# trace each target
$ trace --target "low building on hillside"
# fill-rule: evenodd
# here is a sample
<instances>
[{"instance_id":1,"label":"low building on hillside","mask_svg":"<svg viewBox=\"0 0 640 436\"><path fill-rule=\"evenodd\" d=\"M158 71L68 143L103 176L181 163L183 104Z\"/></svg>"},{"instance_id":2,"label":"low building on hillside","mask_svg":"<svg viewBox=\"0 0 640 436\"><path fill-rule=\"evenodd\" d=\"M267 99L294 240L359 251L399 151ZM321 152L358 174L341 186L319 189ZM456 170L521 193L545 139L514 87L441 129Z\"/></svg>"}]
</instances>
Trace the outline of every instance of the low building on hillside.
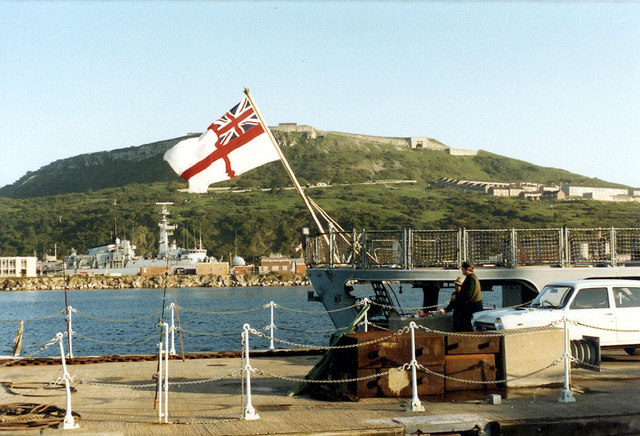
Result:
<instances>
[{"instance_id":1,"label":"low building on hillside","mask_svg":"<svg viewBox=\"0 0 640 436\"><path fill-rule=\"evenodd\" d=\"M565 193L559 190L542 190L540 199L543 200L565 200Z\"/></svg>"},{"instance_id":2,"label":"low building on hillside","mask_svg":"<svg viewBox=\"0 0 640 436\"><path fill-rule=\"evenodd\" d=\"M561 189L567 197L579 197L585 199L589 199L603 201L637 201L637 197L635 194L638 189L630 188L614 188L604 187L582 186L574 186L567 184L563 184Z\"/></svg>"},{"instance_id":3,"label":"low building on hillside","mask_svg":"<svg viewBox=\"0 0 640 436\"><path fill-rule=\"evenodd\" d=\"M37 273L37 260L35 256L8 256L6 257L0 257L0 277L36 277Z\"/></svg>"},{"instance_id":4,"label":"low building on hillside","mask_svg":"<svg viewBox=\"0 0 640 436\"><path fill-rule=\"evenodd\" d=\"M520 195L525 190L520 187L515 187L493 186L488 189L488 194L493 196L508 197L516 197Z\"/></svg>"},{"instance_id":5,"label":"low building on hillside","mask_svg":"<svg viewBox=\"0 0 640 436\"><path fill-rule=\"evenodd\" d=\"M522 191L519 195L518 197L522 199L531 200L540 200L542 196L543 192L544 191Z\"/></svg>"}]
</instances>

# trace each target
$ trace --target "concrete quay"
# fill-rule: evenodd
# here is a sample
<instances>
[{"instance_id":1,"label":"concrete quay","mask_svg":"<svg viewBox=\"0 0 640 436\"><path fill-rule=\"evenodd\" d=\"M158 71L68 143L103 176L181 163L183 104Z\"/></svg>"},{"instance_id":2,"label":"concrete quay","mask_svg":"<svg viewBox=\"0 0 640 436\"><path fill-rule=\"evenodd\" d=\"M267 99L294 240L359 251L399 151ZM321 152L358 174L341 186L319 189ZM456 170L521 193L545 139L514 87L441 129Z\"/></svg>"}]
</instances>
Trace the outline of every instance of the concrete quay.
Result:
<instances>
[{"instance_id":1,"label":"concrete quay","mask_svg":"<svg viewBox=\"0 0 640 436\"><path fill-rule=\"evenodd\" d=\"M410 398L373 398L350 402L331 402L288 394L299 385L296 381L276 378L272 375L302 379L319 359L318 355L275 355L264 352L251 357L251 367L271 375L252 376L252 403L260 417L256 420L242 420L243 403L241 377L218 379L242 368L242 359L233 357L169 360L169 382L168 424L158 423L158 411L154 409L155 388L152 377L158 364L153 360L80 364L76 361L68 365L68 372L73 378L72 411L80 414L79 429L64 430L53 428L33 430L15 428L5 434L20 435L139 435L393 435L418 434L494 434L507 435L573 434L589 435L640 434L640 356L628 356L622 351L604 352L601 372L572 369L572 391L577 401L570 403L559 403L562 385L519 388L500 391L501 400L490 404L488 393L461 392L446 398L420 398L425 412L407 412ZM64 409L67 401L63 389L36 389L62 376L62 366L50 360L48 364L1 367L0 406L15 403L51 404Z\"/></svg>"}]
</instances>

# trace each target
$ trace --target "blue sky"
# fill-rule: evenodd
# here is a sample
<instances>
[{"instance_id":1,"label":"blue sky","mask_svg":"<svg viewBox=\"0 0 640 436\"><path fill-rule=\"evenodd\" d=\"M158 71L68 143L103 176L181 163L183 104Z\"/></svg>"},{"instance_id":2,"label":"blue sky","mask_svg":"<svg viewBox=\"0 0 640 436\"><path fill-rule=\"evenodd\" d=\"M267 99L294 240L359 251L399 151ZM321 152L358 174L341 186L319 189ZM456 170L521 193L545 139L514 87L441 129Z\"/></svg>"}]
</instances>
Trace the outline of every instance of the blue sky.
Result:
<instances>
[{"instance_id":1,"label":"blue sky","mask_svg":"<svg viewBox=\"0 0 640 436\"><path fill-rule=\"evenodd\" d=\"M477 149L640 188L640 3L636 2L266 2L153 2L26 2L2 1L0 9L0 187L15 181L21 176L55 160L86 153L140 145L201 131L241 99L243 87L249 87L268 124L296 122L321 129L386 136L429 136L455 148Z\"/></svg>"}]
</instances>

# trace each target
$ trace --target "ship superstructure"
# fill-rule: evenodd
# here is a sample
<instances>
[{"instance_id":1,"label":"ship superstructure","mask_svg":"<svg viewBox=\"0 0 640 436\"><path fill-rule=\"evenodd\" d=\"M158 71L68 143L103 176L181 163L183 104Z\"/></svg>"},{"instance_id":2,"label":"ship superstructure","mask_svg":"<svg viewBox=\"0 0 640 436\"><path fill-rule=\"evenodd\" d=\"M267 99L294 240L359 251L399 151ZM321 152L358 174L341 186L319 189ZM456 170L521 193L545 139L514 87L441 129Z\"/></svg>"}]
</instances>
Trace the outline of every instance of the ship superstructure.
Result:
<instances>
[{"instance_id":1,"label":"ship superstructure","mask_svg":"<svg viewBox=\"0 0 640 436\"><path fill-rule=\"evenodd\" d=\"M112 243L88 249L84 254L78 254L74 249L70 255L64 257L64 265L60 262L40 262L40 271L59 272L63 269L68 274L139 275L142 268L166 268L174 272L178 270L182 272L195 270L197 263L215 262L215 258L207 256L207 250L203 247L201 237L198 247L188 249L177 246L176 242L170 239L178 225L168 222L169 211L167 207L174 203L168 202L158 202L157 205L161 206L160 214L161 218L158 224L159 229L158 248L158 255L148 258L142 258L136 255L136 246L132 244L130 240L114 238Z\"/></svg>"},{"instance_id":2,"label":"ship superstructure","mask_svg":"<svg viewBox=\"0 0 640 436\"><path fill-rule=\"evenodd\" d=\"M459 267L464 259L474 264L484 292L500 292L503 307L518 305L533 299L547 283L554 281L596 278L615 278L640 279L640 228L560 228L540 229L376 230L371 231L331 232L306 237L305 257L307 272L317 299L323 303L336 327L340 328L352 324L360 309L356 304L360 298L355 291L371 292L367 297L381 309L375 315L375 323L385 326L395 311L401 311L398 295L405 291L418 290L422 295L422 306L427 311L436 309L441 289L452 289L454 280L461 275Z\"/></svg>"}]
</instances>

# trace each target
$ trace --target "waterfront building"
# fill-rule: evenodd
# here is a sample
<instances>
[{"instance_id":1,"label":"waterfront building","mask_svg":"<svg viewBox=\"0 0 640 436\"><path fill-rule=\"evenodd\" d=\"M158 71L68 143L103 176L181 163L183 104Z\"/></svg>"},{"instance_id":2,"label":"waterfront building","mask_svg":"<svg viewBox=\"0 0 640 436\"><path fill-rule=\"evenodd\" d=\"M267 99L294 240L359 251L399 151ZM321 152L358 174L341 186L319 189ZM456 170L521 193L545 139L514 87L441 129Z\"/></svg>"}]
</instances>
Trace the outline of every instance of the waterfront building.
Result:
<instances>
[{"instance_id":1,"label":"waterfront building","mask_svg":"<svg viewBox=\"0 0 640 436\"><path fill-rule=\"evenodd\" d=\"M37 262L35 256L6 256L4 257L0 257L0 277L36 277L36 266Z\"/></svg>"}]
</instances>

